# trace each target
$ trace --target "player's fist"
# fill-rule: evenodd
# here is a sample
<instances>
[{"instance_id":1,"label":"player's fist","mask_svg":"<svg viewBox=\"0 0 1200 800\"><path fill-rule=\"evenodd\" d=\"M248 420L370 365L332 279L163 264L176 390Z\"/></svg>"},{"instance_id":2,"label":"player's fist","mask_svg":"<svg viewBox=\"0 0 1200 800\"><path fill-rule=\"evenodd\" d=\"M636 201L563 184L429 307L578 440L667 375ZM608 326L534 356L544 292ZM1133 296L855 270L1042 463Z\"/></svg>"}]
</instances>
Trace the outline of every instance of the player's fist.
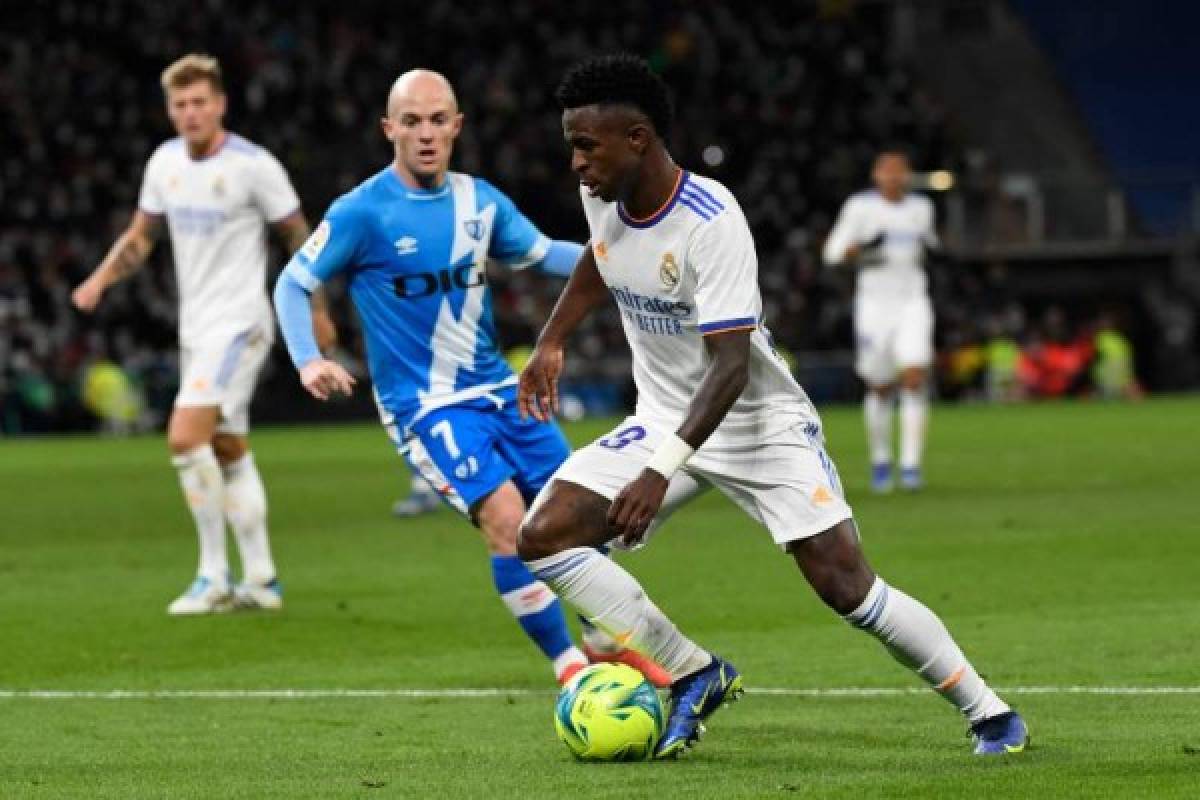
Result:
<instances>
[{"instance_id":1,"label":"player's fist","mask_svg":"<svg viewBox=\"0 0 1200 800\"><path fill-rule=\"evenodd\" d=\"M607 521L610 531L627 547L635 547L640 543L661 507L669 483L667 479L653 469L643 469L639 476L623 488L614 499L608 512Z\"/></svg>"},{"instance_id":2,"label":"player's fist","mask_svg":"<svg viewBox=\"0 0 1200 800\"><path fill-rule=\"evenodd\" d=\"M103 294L104 290L99 284L89 278L75 288L71 296L72 304L79 310L86 313L93 313Z\"/></svg>"},{"instance_id":3,"label":"player's fist","mask_svg":"<svg viewBox=\"0 0 1200 800\"><path fill-rule=\"evenodd\" d=\"M355 383L355 379L337 362L321 358L310 361L300 369L300 379L306 390L316 398L323 401L328 400L334 392L349 396Z\"/></svg>"},{"instance_id":4,"label":"player's fist","mask_svg":"<svg viewBox=\"0 0 1200 800\"><path fill-rule=\"evenodd\" d=\"M518 408L523 419L531 416L538 421L544 422L549 420L559 411L558 382L564 363L564 354L561 346L539 344L519 376L518 393Z\"/></svg>"}]
</instances>

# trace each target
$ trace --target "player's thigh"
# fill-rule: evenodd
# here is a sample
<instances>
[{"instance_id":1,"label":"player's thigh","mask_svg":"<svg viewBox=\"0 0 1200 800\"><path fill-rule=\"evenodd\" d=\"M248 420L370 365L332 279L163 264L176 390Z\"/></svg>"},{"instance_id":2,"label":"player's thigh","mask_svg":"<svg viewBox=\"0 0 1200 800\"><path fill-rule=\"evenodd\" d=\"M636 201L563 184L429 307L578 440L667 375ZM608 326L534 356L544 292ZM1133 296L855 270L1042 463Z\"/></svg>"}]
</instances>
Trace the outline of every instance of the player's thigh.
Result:
<instances>
[{"instance_id":1,"label":"player's thigh","mask_svg":"<svg viewBox=\"0 0 1200 800\"><path fill-rule=\"evenodd\" d=\"M925 296L911 300L905 304L897 324L894 347L894 357L900 371L916 368L926 369L932 364L934 357L933 335L934 331L934 315L930 301Z\"/></svg>"},{"instance_id":2,"label":"player's thigh","mask_svg":"<svg viewBox=\"0 0 1200 800\"><path fill-rule=\"evenodd\" d=\"M218 408L217 431L245 435L248 430L248 409L256 381L269 352L271 338L263 329L254 328L225 335L214 335L204 340L186 344L181 350L181 364L180 387L174 403L175 409L187 417L186 409Z\"/></svg>"},{"instance_id":3,"label":"player's thigh","mask_svg":"<svg viewBox=\"0 0 1200 800\"><path fill-rule=\"evenodd\" d=\"M217 432L243 438L249 433L249 411L259 379L269 357L272 344L272 338L262 329L252 332L245 346L232 366L226 368L225 373L218 376L224 383L224 397L220 408L221 412Z\"/></svg>"},{"instance_id":4,"label":"player's thigh","mask_svg":"<svg viewBox=\"0 0 1200 800\"><path fill-rule=\"evenodd\" d=\"M580 486L601 497L606 501L604 511L606 516L608 506L619 492L639 475L656 448L671 431L630 416L609 433L571 455L552 477L552 481L564 481ZM651 536L677 509L708 488L707 482L684 469L671 478L663 504L642 541L643 545ZM547 498L544 492L535 503L535 508Z\"/></svg>"},{"instance_id":5,"label":"player's thigh","mask_svg":"<svg viewBox=\"0 0 1200 800\"><path fill-rule=\"evenodd\" d=\"M852 517L852 511L844 497L842 485L835 465L825 450L820 430L814 422L791 428L743 450L732 449L698 453L688 467L707 480L751 517L767 529L776 543L785 549L793 542L815 536Z\"/></svg>"},{"instance_id":6,"label":"player's thigh","mask_svg":"<svg viewBox=\"0 0 1200 800\"><path fill-rule=\"evenodd\" d=\"M501 455L513 468L513 480L527 504L531 503L571 453L570 445L559 426L553 422L542 423L532 419L522 419L514 404L498 413L494 419L497 447Z\"/></svg>"},{"instance_id":7,"label":"player's thigh","mask_svg":"<svg viewBox=\"0 0 1200 800\"><path fill-rule=\"evenodd\" d=\"M894 349L896 328L894 315L886 313L876 305L857 306L855 316L855 371L868 386L885 386L894 382L897 372Z\"/></svg>"},{"instance_id":8,"label":"player's thigh","mask_svg":"<svg viewBox=\"0 0 1200 800\"><path fill-rule=\"evenodd\" d=\"M512 466L499 454L488 411L457 407L451 407L433 411L413 426L408 435L400 444L400 449L414 472L426 480L448 505L475 521L474 512L484 500L514 477Z\"/></svg>"}]
</instances>

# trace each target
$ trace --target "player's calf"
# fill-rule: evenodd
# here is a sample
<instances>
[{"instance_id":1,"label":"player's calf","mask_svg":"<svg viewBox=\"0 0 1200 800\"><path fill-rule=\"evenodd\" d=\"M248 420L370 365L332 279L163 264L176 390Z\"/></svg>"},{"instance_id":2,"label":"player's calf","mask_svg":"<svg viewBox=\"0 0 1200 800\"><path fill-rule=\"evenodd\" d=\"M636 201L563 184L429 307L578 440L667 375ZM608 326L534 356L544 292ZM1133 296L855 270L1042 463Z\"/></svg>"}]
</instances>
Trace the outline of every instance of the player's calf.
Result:
<instances>
[{"instance_id":1,"label":"player's calf","mask_svg":"<svg viewBox=\"0 0 1200 800\"><path fill-rule=\"evenodd\" d=\"M870 570L859 547L857 532L850 519L810 539L793 542L789 549L806 577L824 601L848 622L878 639L896 660L918 674L935 690L962 712L971 725L977 742L984 741L975 752L1017 752L1024 746L1024 721L1008 722L1011 710L982 679L957 645L940 619L928 608L903 592L890 586Z\"/></svg>"},{"instance_id":2,"label":"player's calf","mask_svg":"<svg viewBox=\"0 0 1200 800\"><path fill-rule=\"evenodd\" d=\"M788 549L811 586L825 604L843 616L858 607L866 596L876 577L866 561L858 541L858 535L853 521L848 519L830 529L814 536L790 542Z\"/></svg>"}]
</instances>

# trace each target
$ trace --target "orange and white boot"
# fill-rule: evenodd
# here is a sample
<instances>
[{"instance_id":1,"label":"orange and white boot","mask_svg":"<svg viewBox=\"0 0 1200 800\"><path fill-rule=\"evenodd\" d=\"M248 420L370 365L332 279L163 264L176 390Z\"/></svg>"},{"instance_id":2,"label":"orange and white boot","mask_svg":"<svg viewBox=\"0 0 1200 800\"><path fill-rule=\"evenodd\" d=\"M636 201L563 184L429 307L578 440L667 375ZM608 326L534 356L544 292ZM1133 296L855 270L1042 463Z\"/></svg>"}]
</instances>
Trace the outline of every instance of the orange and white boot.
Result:
<instances>
[{"instance_id":1,"label":"orange and white boot","mask_svg":"<svg viewBox=\"0 0 1200 800\"><path fill-rule=\"evenodd\" d=\"M652 685L658 688L669 688L672 683L671 675L652 659L634 650L621 646L604 632L585 622L583 626L583 639L582 650L590 663L612 662L625 664L641 672Z\"/></svg>"}]
</instances>

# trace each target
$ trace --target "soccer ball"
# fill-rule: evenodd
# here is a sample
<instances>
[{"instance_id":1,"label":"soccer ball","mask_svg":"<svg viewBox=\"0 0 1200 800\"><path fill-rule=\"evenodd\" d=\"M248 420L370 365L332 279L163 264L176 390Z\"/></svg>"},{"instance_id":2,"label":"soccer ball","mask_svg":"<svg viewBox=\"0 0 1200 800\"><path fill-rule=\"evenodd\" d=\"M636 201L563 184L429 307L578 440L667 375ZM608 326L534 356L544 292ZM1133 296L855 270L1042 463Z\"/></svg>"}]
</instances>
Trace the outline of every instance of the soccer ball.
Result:
<instances>
[{"instance_id":1,"label":"soccer ball","mask_svg":"<svg viewBox=\"0 0 1200 800\"><path fill-rule=\"evenodd\" d=\"M572 682L560 692L555 710L555 727L560 738L578 759L586 761L642 761L650 756L662 732L664 717L662 706L656 691L640 672L626 665L617 663L600 663L582 669Z\"/></svg>"}]
</instances>

